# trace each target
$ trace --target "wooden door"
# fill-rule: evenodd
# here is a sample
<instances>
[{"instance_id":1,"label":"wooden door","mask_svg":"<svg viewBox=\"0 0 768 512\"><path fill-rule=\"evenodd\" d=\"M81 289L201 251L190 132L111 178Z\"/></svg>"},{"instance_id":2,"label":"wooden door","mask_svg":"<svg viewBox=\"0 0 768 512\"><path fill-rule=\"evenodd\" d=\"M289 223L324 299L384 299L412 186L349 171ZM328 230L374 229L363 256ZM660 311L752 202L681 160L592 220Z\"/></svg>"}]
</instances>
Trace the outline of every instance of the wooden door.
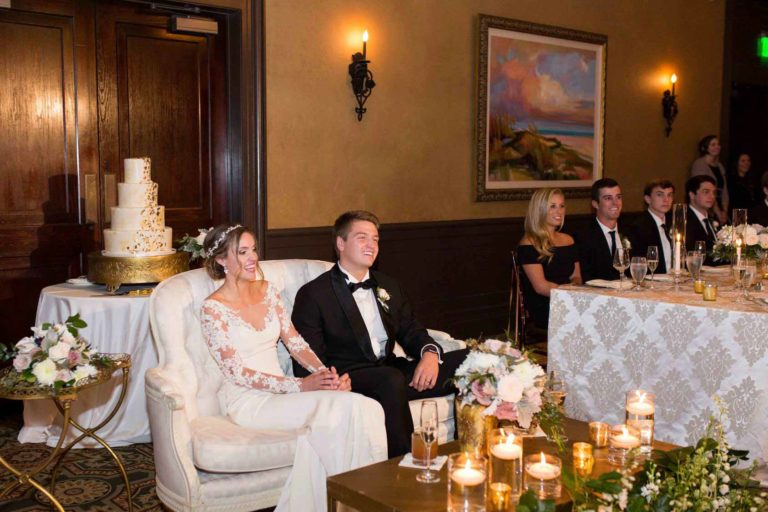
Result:
<instances>
[{"instance_id":1,"label":"wooden door","mask_svg":"<svg viewBox=\"0 0 768 512\"><path fill-rule=\"evenodd\" d=\"M166 224L174 228L174 238L222 222L226 216L226 151L227 147L225 85L224 23L219 23L220 33L216 36L173 34L168 31L169 13L154 11L142 5L103 2L98 4L96 18L99 121L99 148L104 187L101 216L103 226L109 222L109 207L116 205L116 183L122 180L122 160L129 157L151 156L153 180L159 184L159 203L165 206Z\"/></svg>"}]
</instances>

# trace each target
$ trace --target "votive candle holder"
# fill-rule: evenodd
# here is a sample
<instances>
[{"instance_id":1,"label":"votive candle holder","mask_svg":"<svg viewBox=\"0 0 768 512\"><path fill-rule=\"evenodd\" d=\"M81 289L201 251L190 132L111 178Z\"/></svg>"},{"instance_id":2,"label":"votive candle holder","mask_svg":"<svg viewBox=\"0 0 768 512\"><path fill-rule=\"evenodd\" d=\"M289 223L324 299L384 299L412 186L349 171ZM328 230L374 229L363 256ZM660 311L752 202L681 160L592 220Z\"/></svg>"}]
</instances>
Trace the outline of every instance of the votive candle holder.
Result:
<instances>
[{"instance_id":1,"label":"votive candle holder","mask_svg":"<svg viewBox=\"0 0 768 512\"><path fill-rule=\"evenodd\" d=\"M706 282L703 293L703 300L708 301L716 301L718 288L717 284L712 282Z\"/></svg>"},{"instance_id":2,"label":"votive candle holder","mask_svg":"<svg viewBox=\"0 0 768 512\"><path fill-rule=\"evenodd\" d=\"M524 469L525 473L524 482L525 489L533 491L537 498L542 499L555 499L560 497L562 489L561 481L562 465L562 460L555 455L542 453L529 455L524 458Z\"/></svg>"},{"instance_id":3,"label":"votive candle holder","mask_svg":"<svg viewBox=\"0 0 768 512\"><path fill-rule=\"evenodd\" d=\"M634 427L639 431L640 437L640 452L646 455L651 454L654 436L655 416L655 394L642 390L638 390L627 391L625 406L625 423L630 426Z\"/></svg>"},{"instance_id":4,"label":"votive candle holder","mask_svg":"<svg viewBox=\"0 0 768 512\"><path fill-rule=\"evenodd\" d=\"M608 423L594 421L589 423L589 434L590 440L596 448L601 448L607 446L609 437L610 427Z\"/></svg>"},{"instance_id":5,"label":"votive candle holder","mask_svg":"<svg viewBox=\"0 0 768 512\"><path fill-rule=\"evenodd\" d=\"M640 434L637 428L624 424L619 424L611 427L609 438L608 461L612 464L619 466L623 466L628 460L630 451L640 447Z\"/></svg>"},{"instance_id":6,"label":"votive candle holder","mask_svg":"<svg viewBox=\"0 0 768 512\"><path fill-rule=\"evenodd\" d=\"M593 447L590 443L582 442L575 442L573 445L573 466L575 471L582 476L589 476L592 472L594 464Z\"/></svg>"},{"instance_id":7,"label":"votive candle holder","mask_svg":"<svg viewBox=\"0 0 768 512\"><path fill-rule=\"evenodd\" d=\"M451 512L478 512L486 510L486 496L487 462L484 457L468 452L449 454L447 470L448 474L448 499L447 510Z\"/></svg>"},{"instance_id":8,"label":"votive candle holder","mask_svg":"<svg viewBox=\"0 0 768 512\"><path fill-rule=\"evenodd\" d=\"M515 435L512 429L500 428L490 431L488 438L488 445L490 466L489 471L489 480L491 484L502 483L510 486L510 499L512 503L517 503L522 492L523 458L523 436Z\"/></svg>"}]
</instances>

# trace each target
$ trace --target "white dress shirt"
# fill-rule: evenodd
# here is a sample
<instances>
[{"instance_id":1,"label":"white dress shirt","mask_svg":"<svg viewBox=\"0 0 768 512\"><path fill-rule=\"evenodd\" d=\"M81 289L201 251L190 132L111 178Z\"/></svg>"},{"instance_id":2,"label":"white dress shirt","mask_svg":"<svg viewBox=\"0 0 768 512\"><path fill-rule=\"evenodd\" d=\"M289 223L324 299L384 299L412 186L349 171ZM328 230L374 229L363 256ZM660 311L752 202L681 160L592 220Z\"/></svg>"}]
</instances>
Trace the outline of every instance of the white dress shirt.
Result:
<instances>
[{"instance_id":1,"label":"white dress shirt","mask_svg":"<svg viewBox=\"0 0 768 512\"><path fill-rule=\"evenodd\" d=\"M378 358L386 356L386 345L388 340L388 336L381 318L380 312L376 303L375 289L370 289L358 288L352 295L357 305L364 322L369 335L373 352ZM355 278L340 265L339 269L343 272L348 283L355 283L362 282L370 278L370 272L367 271L361 282Z\"/></svg>"},{"instance_id":2,"label":"white dress shirt","mask_svg":"<svg viewBox=\"0 0 768 512\"><path fill-rule=\"evenodd\" d=\"M603 224L596 218L597 222L599 226L603 232L606 239L609 250L611 250L612 244L612 238L610 233L611 231L615 232L615 248L618 249L622 246L622 241L618 229L618 225L612 229L608 227Z\"/></svg>"},{"instance_id":3,"label":"white dress shirt","mask_svg":"<svg viewBox=\"0 0 768 512\"><path fill-rule=\"evenodd\" d=\"M665 220L649 210L649 212L654 221L656 222L660 237L664 259L667 271L668 272L670 271L672 262L672 250L670 241L662 225L665 224Z\"/></svg>"}]
</instances>

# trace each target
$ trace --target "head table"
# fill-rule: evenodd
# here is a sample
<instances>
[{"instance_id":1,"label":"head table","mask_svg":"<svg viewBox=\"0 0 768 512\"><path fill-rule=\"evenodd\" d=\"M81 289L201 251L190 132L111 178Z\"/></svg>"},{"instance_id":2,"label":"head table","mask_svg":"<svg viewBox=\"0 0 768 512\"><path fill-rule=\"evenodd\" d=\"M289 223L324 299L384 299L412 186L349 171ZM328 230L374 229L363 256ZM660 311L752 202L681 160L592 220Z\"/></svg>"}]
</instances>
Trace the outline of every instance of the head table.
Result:
<instances>
[{"instance_id":1,"label":"head table","mask_svg":"<svg viewBox=\"0 0 768 512\"><path fill-rule=\"evenodd\" d=\"M768 305L760 301L738 303L734 301L739 292L732 290L728 277L709 277L720 282L717 301L703 301L702 295L696 294L690 280L677 287L670 283L654 283L654 290L624 291L569 285L553 290L551 295L549 333L549 370L559 370L570 385L565 411L569 417L587 421L599 420L614 423L624 423L625 392L641 388L656 394L655 434L658 439L680 445L693 444L703 434L709 418L718 409L711 397L718 395L727 409L729 421L726 425L729 440L734 447L749 450L751 456L765 461L768 457ZM768 294L761 292L752 296L763 300Z\"/></svg>"},{"instance_id":2,"label":"head table","mask_svg":"<svg viewBox=\"0 0 768 512\"><path fill-rule=\"evenodd\" d=\"M133 443L151 441L144 392L144 371L157 366L158 358L149 327L149 295L113 295L107 293L104 286L97 285L79 286L68 284L61 284L43 288L39 299L35 324L62 322L69 316L78 313L88 326L80 330L80 334L91 343L92 348L100 353L121 352L130 354L134 370L131 374L124 404L110 423L100 431L100 436L111 446L122 446ZM119 399L122 382L116 376L109 383L83 391L72 407L72 419L87 427L96 425L112 410ZM55 447L61 430L56 409L49 401L24 401L24 426L18 436L19 442L43 442ZM134 291L147 287L122 286L120 292ZM96 447L96 443L87 438L79 447Z\"/></svg>"}]
</instances>

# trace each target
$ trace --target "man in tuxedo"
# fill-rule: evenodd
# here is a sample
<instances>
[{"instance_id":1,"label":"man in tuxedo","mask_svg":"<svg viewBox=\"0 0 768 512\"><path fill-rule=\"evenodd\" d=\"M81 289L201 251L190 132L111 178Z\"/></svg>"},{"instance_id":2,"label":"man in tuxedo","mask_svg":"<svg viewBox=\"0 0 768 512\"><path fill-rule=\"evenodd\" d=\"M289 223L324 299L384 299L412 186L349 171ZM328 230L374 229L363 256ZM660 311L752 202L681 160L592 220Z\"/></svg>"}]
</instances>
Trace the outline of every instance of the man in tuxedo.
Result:
<instances>
[{"instance_id":1,"label":"man in tuxedo","mask_svg":"<svg viewBox=\"0 0 768 512\"><path fill-rule=\"evenodd\" d=\"M657 246L659 260L656 272L663 274L667 272L668 267L672 260L672 248L667 221L667 215L672 206L675 188L671 181L664 179L659 179L649 182L644 189L644 200L648 207L646 212L638 218L631 228L629 234L632 255L646 257L648 246Z\"/></svg>"},{"instance_id":2,"label":"man in tuxedo","mask_svg":"<svg viewBox=\"0 0 768 512\"><path fill-rule=\"evenodd\" d=\"M765 227L768 226L768 170L762 175L761 182L762 189L765 197L761 200L749 210L748 217L749 222L759 224Z\"/></svg>"},{"instance_id":3,"label":"man in tuxedo","mask_svg":"<svg viewBox=\"0 0 768 512\"><path fill-rule=\"evenodd\" d=\"M455 390L449 380L466 356L466 350L445 353L415 318L411 305L399 283L385 274L371 269L379 250L379 221L374 214L364 211L350 211L341 215L334 224L334 239L338 262L332 269L302 287L297 293L292 316L293 324L325 365L335 367L339 373L348 373L352 384L352 390L377 400L384 408L389 454L390 458L410 452L410 435L414 431L408 400L442 396ZM411 360L393 355L394 342L399 343ZM294 370L297 376L307 375L305 370L294 361Z\"/></svg>"},{"instance_id":4,"label":"man in tuxedo","mask_svg":"<svg viewBox=\"0 0 768 512\"><path fill-rule=\"evenodd\" d=\"M619 278L619 273L613 266L613 256L622 243L622 239L618 227L618 220L621 212L623 201L621 190L618 183L610 178L604 178L594 182L591 189L592 205L596 212L596 216L590 223L586 230L575 234L574 238L579 252L579 259L583 283L595 279L615 280Z\"/></svg>"},{"instance_id":5,"label":"man in tuxedo","mask_svg":"<svg viewBox=\"0 0 768 512\"><path fill-rule=\"evenodd\" d=\"M686 218L686 250L690 251L694 250L696 241L705 241L707 253L711 253L716 237L717 228L714 220L710 218L709 213L715 203L717 186L715 179L707 175L697 175L689 178L685 185L688 206ZM709 255L704 262L709 265L715 264Z\"/></svg>"}]
</instances>

